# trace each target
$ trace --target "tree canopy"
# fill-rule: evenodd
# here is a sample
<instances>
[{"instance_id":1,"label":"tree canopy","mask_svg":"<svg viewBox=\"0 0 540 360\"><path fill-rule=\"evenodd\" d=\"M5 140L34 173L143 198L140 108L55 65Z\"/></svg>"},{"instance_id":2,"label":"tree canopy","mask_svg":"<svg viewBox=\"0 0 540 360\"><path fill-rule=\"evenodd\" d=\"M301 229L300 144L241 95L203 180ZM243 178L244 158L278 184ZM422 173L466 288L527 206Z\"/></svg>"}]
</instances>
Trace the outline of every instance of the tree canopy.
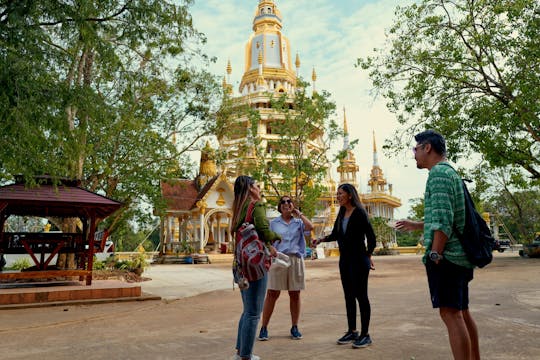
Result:
<instances>
[{"instance_id":1,"label":"tree canopy","mask_svg":"<svg viewBox=\"0 0 540 360\"><path fill-rule=\"evenodd\" d=\"M199 51L205 37L194 29L188 7L192 1L136 0L17 1L0 0L0 150L0 181L4 183L11 180L15 174L23 174L30 182L35 175L48 174L54 177L80 178L85 188L122 201L126 205L109 224L113 229L123 220L138 215L149 215L149 210L141 211L141 204L157 205L159 201L159 179L187 175L190 163L184 154L198 145L198 140L215 131L214 113L222 91L217 80L203 69L210 59Z\"/></svg>"},{"instance_id":2,"label":"tree canopy","mask_svg":"<svg viewBox=\"0 0 540 360\"><path fill-rule=\"evenodd\" d=\"M286 94L270 95L269 106L272 112L266 131L271 131L272 139L263 141L257 134L261 117L258 109L247 106L229 106L228 109L236 109L222 114L222 119L227 125L221 126L223 132L219 137L234 138L240 136L247 136L248 140L240 152L242 157L250 160L248 168L242 170L265 184L265 195L272 200L283 195L290 195L308 216L314 215L319 197L326 190L321 184L328 172L329 162L327 155L331 142L341 133L332 117L335 111L335 105L330 99L330 94L326 91L312 92L306 82L299 79L294 94ZM249 126L248 130L243 123L239 123L235 120L247 118Z\"/></svg>"},{"instance_id":3,"label":"tree canopy","mask_svg":"<svg viewBox=\"0 0 540 360\"><path fill-rule=\"evenodd\" d=\"M395 23L387 32L387 47L375 50L375 55L358 60L358 65L368 70L376 92L388 100L388 108L397 115L401 126L385 147L396 150L409 146L412 135L427 128L438 130L446 136L450 156L454 159L476 152L493 168L512 170L530 183L540 184L540 66L540 3L536 0L503 1L480 0L424 0L406 7L397 7Z\"/></svg>"}]
</instances>

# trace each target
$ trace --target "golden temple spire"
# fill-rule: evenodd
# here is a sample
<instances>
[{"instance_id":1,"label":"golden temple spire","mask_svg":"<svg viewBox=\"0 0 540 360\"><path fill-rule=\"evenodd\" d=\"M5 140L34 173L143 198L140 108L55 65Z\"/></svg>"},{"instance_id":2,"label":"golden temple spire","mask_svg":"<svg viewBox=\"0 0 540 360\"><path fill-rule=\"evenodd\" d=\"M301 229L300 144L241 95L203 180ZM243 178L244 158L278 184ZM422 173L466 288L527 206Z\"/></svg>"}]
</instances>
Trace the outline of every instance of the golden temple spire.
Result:
<instances>
[{"instance_id":1,"label":"golden temple spire","mask_svg":"<svg viewBox=\"0 0 540 360\"><path fill-rule=\"evenodd\" d=\"M346 183L350 183L358 188L357 178L357 174L359 167L356 162L355 157L350 147L349 137L346 116L346 110L343 106L343 128L344 132L343 137L343 151L346 153L344 158L340 159L339 164L337 170L340 175L340 184Z\"/></svg>"},{"instance_id":2,"label":"golden temple spire","mask_svg":"<svg viewBox=\"0 0 540 360\"><path fill-rule=\"evenodd\" d=\"M231 63L229 58L226 69L228 75L231 75L232 71L232 68Z\"/></svg>"},{"instance_id":3,"label":"golden temple spire","mask_svg":"<svg viewBox=\"0 0 540 360\"><path fill-rule=\"evenodd\" d=\"M257 80L256 85L257 83L257 89L260 90L264 90L265 88L266 83L263 74L263 58L262 51L259 51L258 56L258 62L259 68Z\"/></svg>"},{"instance_id":4,"label":"golden temple spire","mask_svg":"<svg viewBox=\"0 0 540 360\"><path fill-rule=\"evenodd\" d=\"M345 107L343 107L343 111L344 125L344 134L348 135L348 129L346 117L346 111Z\"/></svg>"},{"instance_id":5,"label":"golden temple spire","mask_svg":"<svg viewBox=\"0 0 540 360\"><path fill-rule=\"evenodd\" d=\"M297 52L295 61L296 71L296 76L299 77L299 69L301 64L300 62L300 58L298 53Z\"/></svg>"},{"instance_id":6,"label":"golden temple spire","mask_svg":"<svg viewBox=\"0 0 540 360\"><path fill-rule=\"evenodd\" d=\"M373 129L373 165L374 167L378 167L378 161L377 150L375 136L375 132Z\"/></svg>"},{"instance_id":7,"label":"golden temple spire","mask_svg":"<svg viewBox=\"0 0 540 360\"><path fill-rule=\"evenodd\" d=\"M383 172L378 163L378 159L375 138L375 133L373 130L373 165L371 171L370 178L368 184L371 188L373 192L385 192L385 187L387 183L386 179L384 177Z\"/></svg>"},{"instance_id":8,"label":"golden temple spire","mask_svg":"<svg viewBox=\"0 0 540 360\"><path fill-rule=\"evenodd\" d=\"M316 84L317 76L315 71L315 67L313 67L312 73L313 89L312 93L314 96L317 92L316 88Z\"/></svg>"},{"instance_id":9,"label":"golden temple spire","mask_svg":"<svg viewBox=\"0 0 540 360\"><path fill-rule=\"evenodd\" d=\"M231 64L230 59L228 59L227 68L226 66L227 79L227 83L230 84L230 76L232 72L232 68Z\"/></svg>"}]
</instances>

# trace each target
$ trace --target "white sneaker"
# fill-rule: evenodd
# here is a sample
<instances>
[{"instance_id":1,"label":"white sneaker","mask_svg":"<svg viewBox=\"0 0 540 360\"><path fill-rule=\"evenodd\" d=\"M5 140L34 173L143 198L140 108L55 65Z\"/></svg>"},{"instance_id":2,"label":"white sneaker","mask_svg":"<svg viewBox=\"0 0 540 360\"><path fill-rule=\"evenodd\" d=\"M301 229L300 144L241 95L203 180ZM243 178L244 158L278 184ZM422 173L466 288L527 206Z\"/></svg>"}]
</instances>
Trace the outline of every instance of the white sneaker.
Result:
<instances>
[{"instance_id":1,"label":"white sneaker","mask_svg":"<svg viewBox=\"0 0 540 360\"><path fill-rule=\"evenodd\" d=\"M250 358L250 360L261 360L261 358L259 356L252 354ZM235 354L231 360L241 360L241 356L240 358L239 354Z\"/></svg>"}]
</instances>

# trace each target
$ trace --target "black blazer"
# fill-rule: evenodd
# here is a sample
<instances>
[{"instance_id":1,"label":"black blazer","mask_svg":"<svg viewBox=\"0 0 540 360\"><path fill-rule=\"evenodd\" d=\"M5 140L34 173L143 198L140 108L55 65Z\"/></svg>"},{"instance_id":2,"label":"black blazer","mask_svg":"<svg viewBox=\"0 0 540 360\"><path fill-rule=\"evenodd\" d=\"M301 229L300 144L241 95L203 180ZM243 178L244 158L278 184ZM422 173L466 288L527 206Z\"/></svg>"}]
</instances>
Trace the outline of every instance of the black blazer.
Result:
<instances>
[{"instance_id":1,"label":"black blazer","mask_svg":"<svg viewBox=\"0 0 540 360\"><path fill-rule=\"evenodd\" d=\"M336 220L331 234L324 239L325 242L332 241L337 241L338 243L340 253L340 257L353 258L359 255L371 255L375 249L376 243L376 237L367 215L364 209L355 208L351 215L345 232L343 232L342 227L343 215L341 211ZM366 247L366 243L363 239L367 239L367 250Z\"/></svg>"}]
</instances>

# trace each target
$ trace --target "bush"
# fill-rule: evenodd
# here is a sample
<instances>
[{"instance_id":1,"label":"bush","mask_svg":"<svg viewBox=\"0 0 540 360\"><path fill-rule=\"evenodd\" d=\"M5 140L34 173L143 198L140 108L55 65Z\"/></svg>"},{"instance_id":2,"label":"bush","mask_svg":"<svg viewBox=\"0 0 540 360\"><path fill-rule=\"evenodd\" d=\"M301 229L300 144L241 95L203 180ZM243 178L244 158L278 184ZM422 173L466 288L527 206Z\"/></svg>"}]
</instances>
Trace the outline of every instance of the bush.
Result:
<instances>
[{"instance_id":1,"label":"bush","mask_svg":"<svg viewBox=\"0 0 540 360\"><path fill-rule=\"evenodd\" d=\"M23 270L31 267L32 265L28 259L26 258L19 258L21 259L17 259L11 266L4 268L7 270Z\"/></svg>"},{"instance_id":2,"label":"bush","mask_svg":"<svg viewBox=\"0 0 540 360\"><path fill-rule=\"evenodd\" d=\"M126 270L130 272L138 273L142 273L149 264L146 258L143 254L138 254L131 259L127 260L116 261L109 266L113 268L121 270Z\"/></svg>"}]
</instances>

